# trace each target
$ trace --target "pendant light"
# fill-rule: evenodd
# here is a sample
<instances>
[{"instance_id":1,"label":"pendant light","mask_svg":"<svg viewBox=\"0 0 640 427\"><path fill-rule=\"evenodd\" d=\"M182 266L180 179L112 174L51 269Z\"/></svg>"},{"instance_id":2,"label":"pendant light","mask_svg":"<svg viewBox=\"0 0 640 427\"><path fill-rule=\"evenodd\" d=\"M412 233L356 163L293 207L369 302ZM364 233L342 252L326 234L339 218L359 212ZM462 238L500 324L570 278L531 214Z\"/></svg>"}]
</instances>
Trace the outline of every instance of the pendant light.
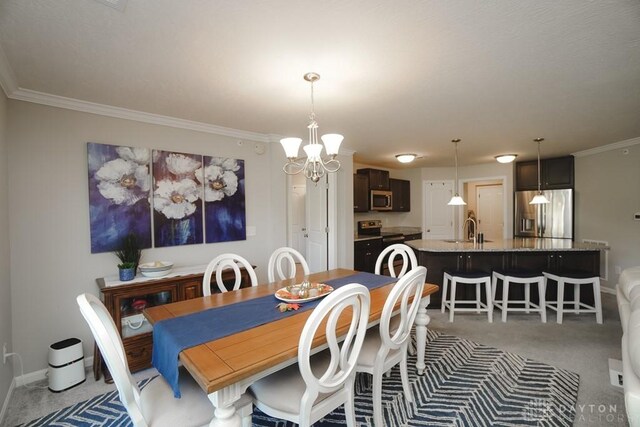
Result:
<instances>
[{"instance_id":1,"label":"pendant light","mask_svg":"<svg viewBox=\"0 0 640 427\"><path fill-rule=\"evenodd\" d=\"M452 141L455 146L455 174L454 191L455 189L454 195L448 203L448 205L457 206L462 205L466 205L466 203L463 199L458 192L458 163L457 144L462 140L458 139L453 139Z\"/></svg>"},{"instance_id":2,"label":"pendant light","mask_svg":"<svg viewBox=\"0 0 640 427\"><path fill-rule=\"evenodd\" d=\"M548 199L544 196L541 190L540 173L540 144L545 138L535 138L534 141L538 143L537 150L537 166L538 188L537 193L529 203L533 205L545 204L550 203Z\"/></svg>"}]
</instances>

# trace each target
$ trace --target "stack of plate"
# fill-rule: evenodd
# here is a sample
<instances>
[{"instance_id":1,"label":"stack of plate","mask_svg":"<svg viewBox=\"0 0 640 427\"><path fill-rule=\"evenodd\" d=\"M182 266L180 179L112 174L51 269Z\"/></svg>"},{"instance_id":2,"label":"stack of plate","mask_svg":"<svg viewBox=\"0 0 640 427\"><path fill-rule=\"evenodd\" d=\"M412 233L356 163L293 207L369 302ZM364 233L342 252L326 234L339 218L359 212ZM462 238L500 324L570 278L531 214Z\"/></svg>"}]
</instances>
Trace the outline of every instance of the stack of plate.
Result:
<instances>
[{"instance_id":1,"label":"stack of plate","mask_svg":"<svg viewBox=\"0 0 640 427\"><path fill-rule=\"evenodd\" d=\"M170 273L174 263L167 261L154 261L156 262L151 262L140 264L139 267L141 274L146 277L162 277Z\"/></svg>"}]
</instances>

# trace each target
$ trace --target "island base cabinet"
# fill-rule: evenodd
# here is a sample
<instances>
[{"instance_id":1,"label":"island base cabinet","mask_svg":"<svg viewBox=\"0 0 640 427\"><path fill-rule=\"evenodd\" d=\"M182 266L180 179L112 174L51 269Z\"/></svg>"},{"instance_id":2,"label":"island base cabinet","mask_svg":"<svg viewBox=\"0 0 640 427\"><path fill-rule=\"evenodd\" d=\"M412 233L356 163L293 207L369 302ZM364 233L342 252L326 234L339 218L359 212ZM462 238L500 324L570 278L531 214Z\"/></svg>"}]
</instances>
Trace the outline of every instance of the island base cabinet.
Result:
<instances>
[{"instance_id":1,"label":"island base cabinet","mask_svg":"<svg viewBox=\"0 0 640 427\"><path fill-rule=\"evenodd\" d=\"M431 307L439 307L442 300L443 273L445 269L450 269L466 271L475 270L482 270L488 273L495 269L521 269L542 271L575 270L591 272L595 275L599 275L600 257L600 251L560 251L556 252L538 251L500 252L495 251L479 252L440 252L418 251L418 263L427 268L427 282L439 285L441 290L431 296ZM468 285L457 286L456 295L456 300L475 300L475 286ZM509 290L509 300L524 300L524 286L512 284ZM554 282L550 282L545 293L546 301L557 301L557 289ZM581 290L581 301L592 305L594 297L592 290L585 286ZM573 301L574 286L565 286L565 301ZM532 285L531 294L531 301L537 304L538 300L536 285ZM496 293L497 298L501 300L502 290L502 283L498 282Z\"/></svg>"}]
</instances>

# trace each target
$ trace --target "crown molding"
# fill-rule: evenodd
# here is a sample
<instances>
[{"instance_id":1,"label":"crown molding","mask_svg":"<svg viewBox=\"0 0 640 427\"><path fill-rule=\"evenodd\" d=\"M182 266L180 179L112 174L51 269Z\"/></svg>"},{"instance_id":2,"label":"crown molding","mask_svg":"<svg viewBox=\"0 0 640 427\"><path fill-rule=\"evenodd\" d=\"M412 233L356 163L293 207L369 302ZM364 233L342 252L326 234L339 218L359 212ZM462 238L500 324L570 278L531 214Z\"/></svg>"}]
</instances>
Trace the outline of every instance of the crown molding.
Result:
<instances>
[{"instance_id":1,"label":"crown molding","mask_svg":"<svg viewBox=\"0 0 640 427\"><path fill-rule=\"evenodd\" d=\"M635 138L629 139L606 145L572 153L573 156L578 157L582 157L589 156L613 150L624 148L635 145L640 144L640 136Z\"/></svg>"},{"instance_id":2,"label":"crown molding","mask_svg":"<svg viewBox=\"0 0 640 427\"><path fill-rule=\"evenodd\" d=\"M0 43L0 85L8 98L12 93L16 91L18 88L16 81L15 75L9 64L8 60L2 47Z\"/></svg>"},{"instance_id":3,"label":"crown molding","mask_svg":"<svg viewBox=\"0 0 640 427\"><path fill-rule=\"evenodd\" d=\"M12 99L73 110L83 112L105 116L153 124L196 131L260 142L270 142L268 135L259 133L239 130L215 125L133 110L69 98L26 89L19 88L7 96Z\"/></svg>"}]
</instances>

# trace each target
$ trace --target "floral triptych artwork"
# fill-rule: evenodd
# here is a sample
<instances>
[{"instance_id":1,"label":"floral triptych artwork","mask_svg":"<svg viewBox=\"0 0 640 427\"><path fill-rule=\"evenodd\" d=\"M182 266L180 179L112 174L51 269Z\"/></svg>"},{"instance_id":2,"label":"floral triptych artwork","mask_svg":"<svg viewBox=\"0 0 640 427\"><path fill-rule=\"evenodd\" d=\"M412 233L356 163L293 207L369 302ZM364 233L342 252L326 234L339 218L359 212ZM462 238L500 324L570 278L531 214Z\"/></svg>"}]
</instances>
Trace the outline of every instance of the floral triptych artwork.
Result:
<instances>
[{"instance_id":1,"label":"floral triptych artwork","mask_svg":"<svg viewBox=\"0 0 640 427\"><path fill-rule=\"evenodd\" d=\"M246 239L246 225L244 175L244 160L92 143L88 143L91 253L114 251L125 235L134 232L145 247L152 247L152 229L154 247L164 247L203 243L213 243Z\"/></svg>"},{"instance_id":2,"label":"floral triptych artwork","mask_svg":"<svg viewBox=\"0 0 640 427\"><path fill-rule=\"evenodd\" d=\"M150 195L151 184L150 165L151 151L147 149L88 143L88 159L91 247L91 253L106 252L116 250L125 236L132 232L136 234L143 248L151 247L151 228Z\"/></svg>"}]
</instances>

